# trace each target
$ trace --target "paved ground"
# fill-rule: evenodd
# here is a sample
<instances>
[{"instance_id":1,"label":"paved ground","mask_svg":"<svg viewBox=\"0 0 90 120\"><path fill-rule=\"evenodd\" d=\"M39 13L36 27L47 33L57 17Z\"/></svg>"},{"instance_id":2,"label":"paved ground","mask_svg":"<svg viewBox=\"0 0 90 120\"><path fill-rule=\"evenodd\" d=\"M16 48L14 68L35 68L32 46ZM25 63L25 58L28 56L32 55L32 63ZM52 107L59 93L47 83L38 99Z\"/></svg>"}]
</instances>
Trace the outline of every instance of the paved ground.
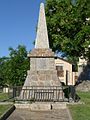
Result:
<instances>
[{"instance_id":1,"label":"paved ground","mask_svg":"<svg viewBox=\"0 0 90 120\"><path fill-rule=\"evenodd\" d=\"M9 117L7 120L71 120L70 114L69 113L67 109L56 110L46 111L32 111L25 109L16 109Z\"/></svg>"}]
</instances>

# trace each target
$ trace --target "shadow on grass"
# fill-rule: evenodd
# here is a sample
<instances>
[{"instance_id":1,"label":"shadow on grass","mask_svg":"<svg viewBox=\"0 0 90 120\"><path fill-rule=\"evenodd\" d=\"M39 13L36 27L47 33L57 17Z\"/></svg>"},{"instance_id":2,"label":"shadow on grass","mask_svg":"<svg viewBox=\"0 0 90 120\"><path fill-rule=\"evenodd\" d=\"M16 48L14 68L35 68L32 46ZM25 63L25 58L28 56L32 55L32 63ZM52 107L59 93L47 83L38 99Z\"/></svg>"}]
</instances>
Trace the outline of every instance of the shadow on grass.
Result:
<instances>
[{"instance_id":1,"label":"shadow on grass","mask_svg":"<svg viewBox=\"0 0 90 120\"><path fill-rule=\"evenodd\" d=\"M69 102L71 98L74 102L78 102L80 99L79 95L76 93L75 88L76 87L69 86L67 87L63 90L65 98L69 99L68 100Z\"/></svg>"}]
</instances>

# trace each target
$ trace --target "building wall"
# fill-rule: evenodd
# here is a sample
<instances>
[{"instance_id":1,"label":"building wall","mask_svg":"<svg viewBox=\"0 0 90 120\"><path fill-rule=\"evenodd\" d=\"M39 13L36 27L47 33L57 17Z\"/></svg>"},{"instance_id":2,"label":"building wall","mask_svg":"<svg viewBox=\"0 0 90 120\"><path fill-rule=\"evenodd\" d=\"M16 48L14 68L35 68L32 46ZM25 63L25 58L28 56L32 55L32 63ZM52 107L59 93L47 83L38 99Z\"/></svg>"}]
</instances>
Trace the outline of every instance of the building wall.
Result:
<instances>
[{"instance_id":1,"label":"building wall","mask_svg":"<svg viewBox=\"0 0 90 120\"><path fill-rule=\"evenodd\" d=\"M55 60L55 65L58 66L63 66L63 70L64 74L63 77L59 77L59 79L60 79L62 83L63 81L66 85L67 82L67 85L74 85L75 83L75 78L74 80L75 76L74 77L75 73L72 72L72 64L64 60L58 58L56 59Z\"/></svg>"},{"instance_id":2,"label":"building wall","mask_svg":"<svg viewBox=\"0 0 90 120\"><path fill-rule=\"evenodd\" d=\"M90 80L90 62L89 62L83 58L79 58L78 67L78 80Z\"/></svg>"},{"instance_id":3,"label":"building wall","mask_svg":"<svg viewBox=\"0 0 90 120\"><path fill-rule=\"evenodd\" d=\"M80 76L80 75L83 71L83 66L86 66L87 65L87 61L85 59L81 58L79 58L78 67L78 76Z\"/></svg>"},{"instance_id":4,"label":"building wall","mask_svg":"<svg viewBox=\"0 0 90 120\"><path fill-rule=\"evenodd\" d=\"M75 85L76 81L77 83L78 77L78 72L72 72L72 78L73 76L72 81L73 81L73 85Z\"/></svg>"}]
</instances>

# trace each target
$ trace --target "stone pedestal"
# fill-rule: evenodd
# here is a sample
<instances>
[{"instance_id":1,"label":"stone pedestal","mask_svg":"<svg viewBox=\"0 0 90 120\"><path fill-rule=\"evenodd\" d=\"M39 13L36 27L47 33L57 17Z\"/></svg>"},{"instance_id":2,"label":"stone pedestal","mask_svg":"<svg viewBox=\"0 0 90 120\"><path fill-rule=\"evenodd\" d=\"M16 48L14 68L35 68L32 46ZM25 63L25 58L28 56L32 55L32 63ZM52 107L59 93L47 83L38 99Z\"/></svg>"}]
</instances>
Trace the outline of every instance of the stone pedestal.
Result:
<instances>
[{"instance_id":1,"label":"stone pedestal","mask_svg":"<svg viewBox=\"0 0 90 120\"><path fill-rule=\"evenodd\" d=\"M55 66L54 54L51 49L34 49L34 51L33 49L29 55L28 55L30 58L30 70L28 72L26 80L24 86L60 86L61 84L57 76L57 72Z\"/></svg>"}]
</instances>

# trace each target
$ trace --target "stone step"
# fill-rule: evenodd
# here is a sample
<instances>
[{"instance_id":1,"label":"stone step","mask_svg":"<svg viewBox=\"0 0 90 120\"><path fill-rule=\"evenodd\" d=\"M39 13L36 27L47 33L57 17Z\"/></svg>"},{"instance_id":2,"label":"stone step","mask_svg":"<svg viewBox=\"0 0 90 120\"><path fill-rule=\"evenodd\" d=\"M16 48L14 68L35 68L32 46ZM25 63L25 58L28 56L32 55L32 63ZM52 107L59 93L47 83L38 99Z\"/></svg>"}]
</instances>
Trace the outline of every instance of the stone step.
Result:
<instances>
[{"instance_id":1,"label":"stone step","mask_svg":"<svg viewBox=\"0 0 90 120\"><path fill-rule=\"evenodd\" d=\"M32 111L38 111L42 110L43 111L50 110L54 109L52 110L62 109L66 109L66 103L64 102L54 102L56 103L48 102L37 102L30 104L23 102L22 104L18 103L15 104L15 107L21 109L26 109L24 108L29 109Z\"/></svg>"}]
</instances>

